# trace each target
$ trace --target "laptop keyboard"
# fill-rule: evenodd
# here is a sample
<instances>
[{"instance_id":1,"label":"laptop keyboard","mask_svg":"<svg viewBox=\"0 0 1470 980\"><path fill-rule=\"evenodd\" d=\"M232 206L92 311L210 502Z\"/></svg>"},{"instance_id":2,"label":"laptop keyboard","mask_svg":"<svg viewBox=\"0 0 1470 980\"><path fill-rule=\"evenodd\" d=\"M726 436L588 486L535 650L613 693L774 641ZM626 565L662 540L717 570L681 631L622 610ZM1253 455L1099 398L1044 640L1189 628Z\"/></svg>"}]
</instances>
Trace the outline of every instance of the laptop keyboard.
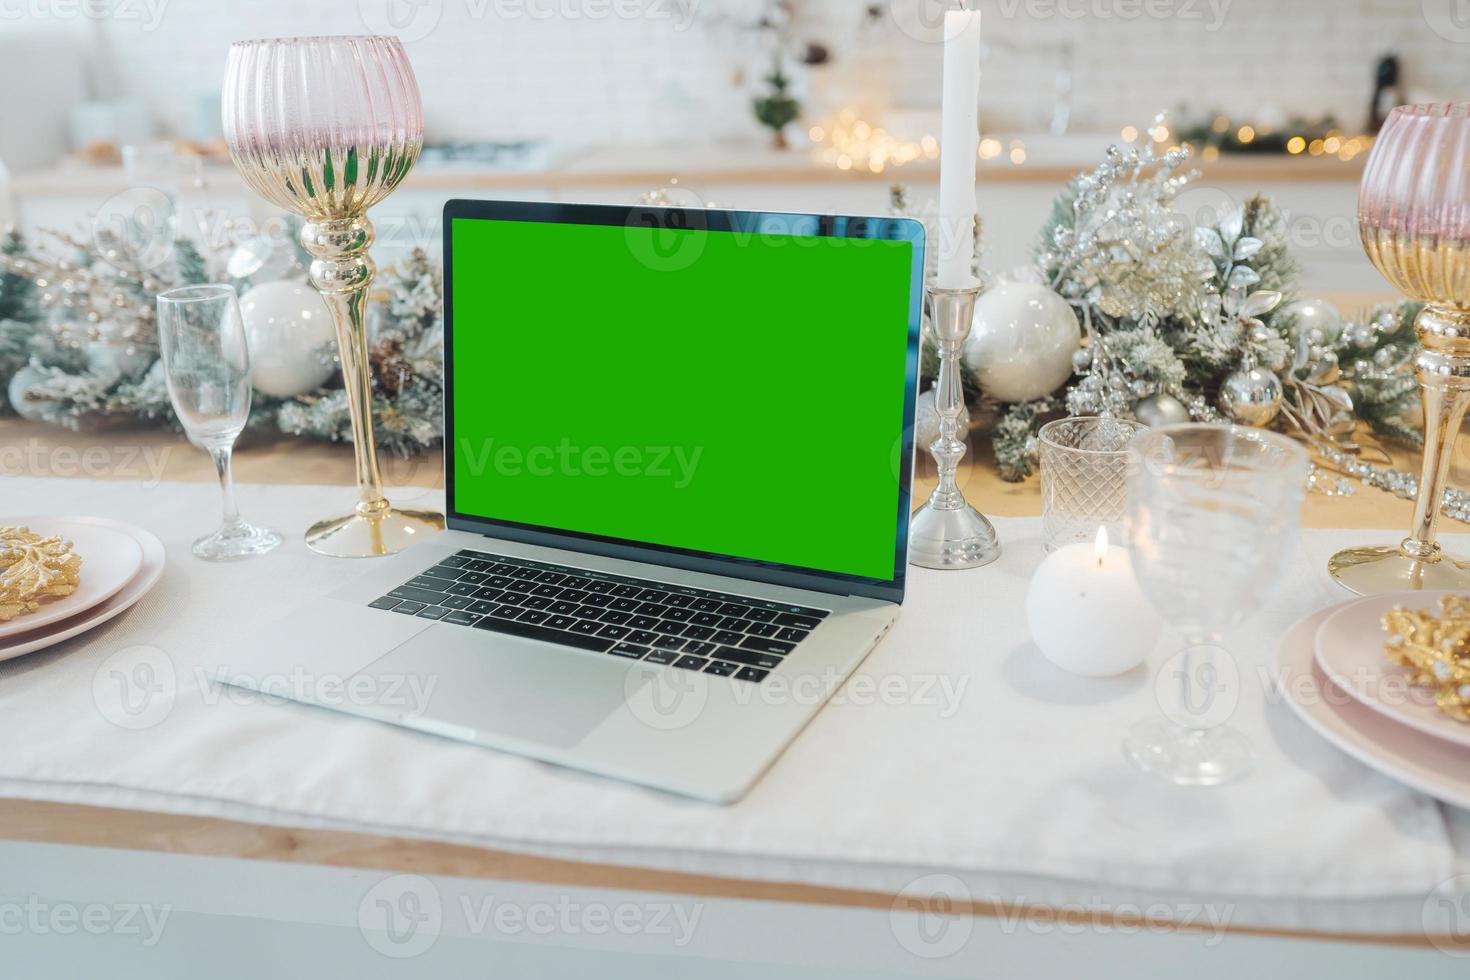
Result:
<instances>
[{"instance_id":1,"label":"laptop keyboard","mask_svg":"<svg viewBox=\"0 0 1470 980\"><path fill-rule=\"evenodd\" d=\"M445 559L370 604L372 608L543 641L584 650L759 683L827 616L830 611L474 551L464 550Z\"/></svg>"}]
</instances>

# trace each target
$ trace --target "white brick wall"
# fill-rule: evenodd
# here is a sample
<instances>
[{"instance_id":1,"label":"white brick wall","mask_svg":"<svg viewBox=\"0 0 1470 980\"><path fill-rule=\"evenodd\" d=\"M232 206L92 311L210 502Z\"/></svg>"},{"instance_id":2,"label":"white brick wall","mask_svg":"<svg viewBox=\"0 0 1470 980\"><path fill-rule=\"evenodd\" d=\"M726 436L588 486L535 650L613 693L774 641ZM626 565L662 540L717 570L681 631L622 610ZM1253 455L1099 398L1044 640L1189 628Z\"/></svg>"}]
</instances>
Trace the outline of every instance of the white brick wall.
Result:
<instances>
[{"instance_id":1,"label":"white brick wall","mask_svg":"<svg viewBox=\"0 0 1470 980\"><path fill-rule=\"evenodd\" d=\"M199 106L217 93L227 45L232 39L273 35L365 32L390 2L427 20L408 21L409 48L423 91L431 133L437 138L548 138L568 142L694 140L751 135L748 86L766 61L753 34L743 27L764 5L756 0L110 0L117 8L93 26L108 55L98 75L120 90L144 98L168 131L189 133ZM1367 109L1374 60L1389 49L1400 53L1413 96L1470 99L1470 5L1464 0L983 0L986 37L993 42L983 70L983 119L996 131L1036 129L1049 117L1061 45L1070 45L1075 61L1073 129L1111 129L1181 104L1248 115L1271 108L1282 114L1335 112L1349 128L1359 124ZM938 9L939 0L876 0L877 20L864 24L865 1L806 0L810 36L830 42L837 60L810 83L814 112L877 90L898 105L934 103L939 78L939 48L904 31L920 4ZM14 30L14 20L0 20L0 32Z\"/></svg>"}]
</instances>

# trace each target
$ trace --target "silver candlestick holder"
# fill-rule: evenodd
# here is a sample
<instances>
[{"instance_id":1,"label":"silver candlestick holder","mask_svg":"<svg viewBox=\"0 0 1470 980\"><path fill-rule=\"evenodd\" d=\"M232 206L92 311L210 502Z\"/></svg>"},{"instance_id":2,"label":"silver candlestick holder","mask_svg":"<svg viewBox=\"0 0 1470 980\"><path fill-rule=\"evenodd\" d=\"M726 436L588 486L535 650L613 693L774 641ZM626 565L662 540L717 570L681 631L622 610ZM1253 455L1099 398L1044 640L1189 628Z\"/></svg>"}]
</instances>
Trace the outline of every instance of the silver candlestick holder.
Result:
<instances>
[{"instance_id":1,"label":"silver candlestick holder","mask_svg":"<svg viewBox=\"0 0 1470 980\"><path fill-rule=\"evenodd\" d=\"M910 528L909 562L922 567L940 569L964 569L986 565L1000 556L1000 544L992 523L967 502L956 481L957 465L966 452L967 442L960 438L958 419L963 397L959 363L964 342L971 330L975 303L980 287L978 281L962 288L939 287L932 278L926 284L930 305L930 321L939 357L939 368L935 397L940 436L928 447L938 466L938 482L927 501L912 516Z\"/></svg>"}]
</instances>

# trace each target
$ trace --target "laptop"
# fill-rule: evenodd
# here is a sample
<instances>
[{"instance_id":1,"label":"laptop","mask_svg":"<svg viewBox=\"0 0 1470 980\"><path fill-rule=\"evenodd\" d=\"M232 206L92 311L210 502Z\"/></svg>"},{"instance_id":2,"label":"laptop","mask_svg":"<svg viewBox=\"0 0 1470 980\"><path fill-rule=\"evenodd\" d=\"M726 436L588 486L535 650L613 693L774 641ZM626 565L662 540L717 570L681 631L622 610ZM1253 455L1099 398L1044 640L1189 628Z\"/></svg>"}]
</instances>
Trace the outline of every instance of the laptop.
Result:
<instances>
[{"instance_id":1,"label":"laptop","mask_svg":"<svg viewBox=\"0 0 1470 980\"><path fill-rule=\"evenodd\" d=\"M923 227L913 219L672 208L452 200L443 209L446 530L401 553L352 567L360 576L248 636L214 675L226 683L697 798L733 802L750 788L894 623L904 595L924 248ZM349 567L323 562L324 576Z\"/></svg>"}]
</instances>

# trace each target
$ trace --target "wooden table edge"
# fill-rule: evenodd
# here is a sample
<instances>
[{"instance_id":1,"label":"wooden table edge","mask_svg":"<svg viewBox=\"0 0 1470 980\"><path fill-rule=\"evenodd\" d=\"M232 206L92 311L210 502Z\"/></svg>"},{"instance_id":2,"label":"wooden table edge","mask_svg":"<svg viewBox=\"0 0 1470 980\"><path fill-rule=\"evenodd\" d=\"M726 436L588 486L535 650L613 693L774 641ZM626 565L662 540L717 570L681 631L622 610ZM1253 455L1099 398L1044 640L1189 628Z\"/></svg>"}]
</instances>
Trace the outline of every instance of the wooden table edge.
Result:
<instances>
[{"instance_id":1,"label":"wooden table edge","mask_svg":"<svg viewBox=\"0 0 1470 980\"><path fill-rule=\"evenodd\" d=\"M1356 933L1181 922L1156 917L1032 903L1019 908L990 900L945 901L942 908L917 896L785 881L750 879L546 857L475 846L360 832L257 824L223 818L0 797L0 841L81 846L166 854L253 860L448 877L647 892L703 898L777 902L877 910L967 912L977 917L1116 930L1222 934L1402 947L1432 947L1452 940L1419 933Z\"/></svg>"}]
</instances>

